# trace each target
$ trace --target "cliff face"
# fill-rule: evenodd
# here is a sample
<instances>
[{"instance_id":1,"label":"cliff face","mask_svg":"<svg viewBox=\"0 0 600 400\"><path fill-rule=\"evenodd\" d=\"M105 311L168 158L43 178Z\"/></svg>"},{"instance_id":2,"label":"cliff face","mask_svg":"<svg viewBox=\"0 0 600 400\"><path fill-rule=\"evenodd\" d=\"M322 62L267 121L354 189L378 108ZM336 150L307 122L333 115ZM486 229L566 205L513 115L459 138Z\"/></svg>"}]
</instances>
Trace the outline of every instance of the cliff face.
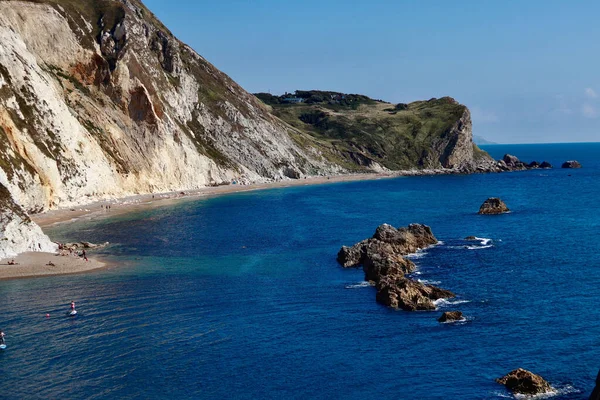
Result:
<instances>
[{"instance_id":1,"label":"cliff face","mask_svg":"<svg viewBox=\"0 0 600 400\"><path fill-rule=\"evenodd\" d=\"M19 253L30 251L40 251L51 252L55 251L57 246L41 231L40 227L33 223L27 215L24 209L14 202L10 193L6 187L0 184L0 259L15 256Z\"/></svg>"},{"instance_id":2,"label":"cliff face","mask_svg":"<svg viewBox=\"0 0 600 400\"><path fill-rule=\"evenodd\" d=\"M288 127L269 114L263 105L191 49L178 41L137 1L48 0L42 2L0 1L0 181L27 210L37 211L58 206L66 206L108 196L119 196L134 193L195 188L237 180L243 182L313 174L338 172L342 169L323 160L316 150L299 147L288 135Z\"/></svg>"}]
</instances>

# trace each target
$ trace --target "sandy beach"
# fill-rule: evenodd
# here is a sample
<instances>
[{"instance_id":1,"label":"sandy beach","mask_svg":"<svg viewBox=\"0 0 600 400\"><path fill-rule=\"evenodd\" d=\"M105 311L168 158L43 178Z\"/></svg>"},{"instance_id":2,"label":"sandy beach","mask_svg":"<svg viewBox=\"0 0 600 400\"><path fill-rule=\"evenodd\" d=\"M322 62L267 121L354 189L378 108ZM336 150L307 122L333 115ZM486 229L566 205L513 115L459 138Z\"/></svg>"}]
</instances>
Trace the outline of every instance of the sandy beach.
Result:
<instances>
[{"instance_id":1,"label":"sandy beach","mask_svg":"<svg viewBox=\"0 0 600 400\"><path fill-rule=\"evenodd\" d=\"M70 274L86 272L106 267L106 263L93 259L86 261L82 258L74 255L67 255L63 256L51 253L35 252L26 252L15 257L0 260L0 280L9 279L38 277L41 276ZM13 259L16 265L8 265Z\"/></svg>"},{"instance_id":2,"label":"sandy beach","mask_svg":"<svg viewBox=\"0 0 600 400\"><path fill-rule=\"evenodd\" d=\"M417 175L434 174L438 171L406 171L398 172L342 175L326 177L325 176L309 177L302 179L244 185L228 185L173 192L135 195L113 200L99 201L71 208L61 208L30 216L42 228L57 224L73 221L84 218L90 219L103 218L155 207L165 206L179 201L209 197L233 193L289 187L314 185L352 181L385 179L408 175Z\"/></svg>"},{"instance_id":3,"label":"sandy beach","mask_svg":"<svg viewBox=\"0 0 600 400\"><path fill-rule=\"evenodd\" d=\"M434 174L438 171L422 171L358 174L331 176L308 177L303 179L244 185L229 185L174 192L136 195L113 200L99 201L80 206L68 208L62 208L30 216L31 218L43 228L62 223L66 223L82 219L100 219L151 208L164 206L186 200L192 200L233 193L298 186L303 186L364 180L372 180L392 178L405 175L419 175ZM8 279L80 273L96 270L105 267L106 263L91 258L86 262L82 258L74 256L60 256L55 254L30 252L19 255L13 259L19 265L7 265L12 258L0 260L0 279ZM86 240L85 236L75 240ZM48 265L50 260L55 266Z\"/></svg>"}]
</instances>

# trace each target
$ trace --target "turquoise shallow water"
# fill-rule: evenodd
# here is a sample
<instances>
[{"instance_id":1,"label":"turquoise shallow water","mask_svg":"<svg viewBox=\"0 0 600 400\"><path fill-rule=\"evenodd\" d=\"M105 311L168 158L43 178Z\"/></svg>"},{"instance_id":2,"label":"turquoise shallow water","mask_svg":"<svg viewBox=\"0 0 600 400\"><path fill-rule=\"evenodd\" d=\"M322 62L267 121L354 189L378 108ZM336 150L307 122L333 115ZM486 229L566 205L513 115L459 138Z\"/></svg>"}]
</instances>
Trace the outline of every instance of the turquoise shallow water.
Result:
<instances>
[{"instance_id":1,"label":"turquoise shallow water","mask_svg":"<svg viewBox=\"0 0 600 400\"><path fill-rule=\"evenodd\" d=\"M600 144L486 146L496 159L508 152L526 161L547 160L556 166L569 159L578 159L585 167L580 170L551 170L464 176L415 177L281 189L231 195L175 205L99 221L83 221L50 229L54 240L110 241L113 245L105 251L120 267L83 275L0 282L0 327L6 332L8 349L0 354L0 397L9 399L32 398L214 399L221 398L491 399L509 396L493 379L519 366L538 372L559 389L556 399L583 399L588 397L600 365L600 258ZM385 222L398 226L414 222L429 224L442 244L414 258L420 269L415 278L433 282L460 295L454 304L440 304L440 311L411 313L390 310L375 303L375 289L361 285L362 271L342 269L334 260L339 247L370 237L378 225ZM477 216L479 205L489 196L501 196L513 212L499 216ZM437 323L441 311L459 309L469 317L467 323L456 325ZM72 299L76 300L80 314L75 320L61 317ZM488 247L461 240L469 235L491 239Z\"/></svg>"}]
</instances>

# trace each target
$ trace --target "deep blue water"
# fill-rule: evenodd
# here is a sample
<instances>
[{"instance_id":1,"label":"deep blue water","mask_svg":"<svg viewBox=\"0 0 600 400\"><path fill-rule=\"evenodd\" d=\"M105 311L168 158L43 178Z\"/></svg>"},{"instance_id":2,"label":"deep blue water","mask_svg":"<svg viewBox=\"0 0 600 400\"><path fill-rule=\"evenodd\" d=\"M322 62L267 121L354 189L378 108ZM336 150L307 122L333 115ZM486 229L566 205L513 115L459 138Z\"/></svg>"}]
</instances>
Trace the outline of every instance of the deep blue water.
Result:
<instances>
[{"instance_id":1,"label":"deep blue water","mask_svg":"<svg viewBox=\"0 0 600 400\"><path fill-rule=\"evenodd\" d=\"M412 177L260 191L182 203L110 219L77 222L52 228L49 233L54 240L110 241L113 245L105 251L119 267L81 275L0 282L0 327L6 332L8 349L0 353L0 397L4 399L38 398L201 399L309 399L494 399L509 395L494 379L518 367L534 370L560 389L556 399L586 399L591 391L600 363L600 144L484 146L496 159L508 152L526 161L547 160L556 166L575 158L583 164L583 170L551 170L463 176ZM375 303L375 289L361 286L362 270L342 269L334 259L339 248L371 236L378 225L385 222L400 226L415 222L428 224L442 243L415 259L420 271L414 278L431 281L460 295L454 304L441 304L439 311L411 313L389 309ZM480 204L491 195L501 197L513 212L499 216L477 216ZM469 318L465 324L439 324L436 320L443 310L459 309ZM472 249L461 239L469 235L492 239L492 247ZM78 303L79 316L72 320L62 316L72 299Z\"/></svg>"}]
</instances>

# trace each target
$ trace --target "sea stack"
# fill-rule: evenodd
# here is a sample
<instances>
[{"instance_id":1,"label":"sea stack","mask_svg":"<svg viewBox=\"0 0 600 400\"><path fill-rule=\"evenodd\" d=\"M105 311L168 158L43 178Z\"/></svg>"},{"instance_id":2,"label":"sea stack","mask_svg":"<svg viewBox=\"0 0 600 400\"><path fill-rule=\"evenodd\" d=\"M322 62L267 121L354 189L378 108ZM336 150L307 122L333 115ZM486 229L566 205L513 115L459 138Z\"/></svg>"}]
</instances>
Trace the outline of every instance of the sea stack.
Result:
<instances>
[{"instance_id":1,"label":"sea stack","mask_svg":"<svg viewBox=\"0 0 600 400\"><path fill-rule=\"evenodd\" d=\"M505 376L501 378L496 379L496 382L504 385L515 394L533 395L552 392L553 390L549 383L540 376L519 367L517 370L512 371Z\"/></svg>"},{"instance_id":2,"label":"sea stack","mask_svg":"<svg viewBox=\"0 0 600 400\"><path fill-rule=\"evenodd\" d=\"M582 167L580 163L578 161L574 160L569 160L571 161L567 161L562 164L562 168L569 169L575 169L580 168Z\"/></svg>"},{"instance_id":3,"label":"sea stack","mask_svg":"<svg viewBox=\"0 0 600 400\"><path fill-rule=\"evenodd\" d=\"M499 198L488 198L481 206L479 210L478 214L486 215L501 214L510 211L504 202Z\"/></svg>"},{"instance_id":4,"label":"sea stack","mask_svg":"<svg viewBox=\"0 0 600 400\"><path fill-rule=\"evenodd\" d=\"M372 238L364 240L351 247L343 246L338 253L337 260L343 267L357 267L362 265L366 280L375 283L377 290L376 301L393 308L409 311L422 310L435 310L435 300L456 297L452 292L406 278L405 274L413 272L416 268L413 262L404 257L438 242L428 225L412 224L407 227L397 229L391 225L383 224L378 227Z\"/></svg>"}]
</instances>

